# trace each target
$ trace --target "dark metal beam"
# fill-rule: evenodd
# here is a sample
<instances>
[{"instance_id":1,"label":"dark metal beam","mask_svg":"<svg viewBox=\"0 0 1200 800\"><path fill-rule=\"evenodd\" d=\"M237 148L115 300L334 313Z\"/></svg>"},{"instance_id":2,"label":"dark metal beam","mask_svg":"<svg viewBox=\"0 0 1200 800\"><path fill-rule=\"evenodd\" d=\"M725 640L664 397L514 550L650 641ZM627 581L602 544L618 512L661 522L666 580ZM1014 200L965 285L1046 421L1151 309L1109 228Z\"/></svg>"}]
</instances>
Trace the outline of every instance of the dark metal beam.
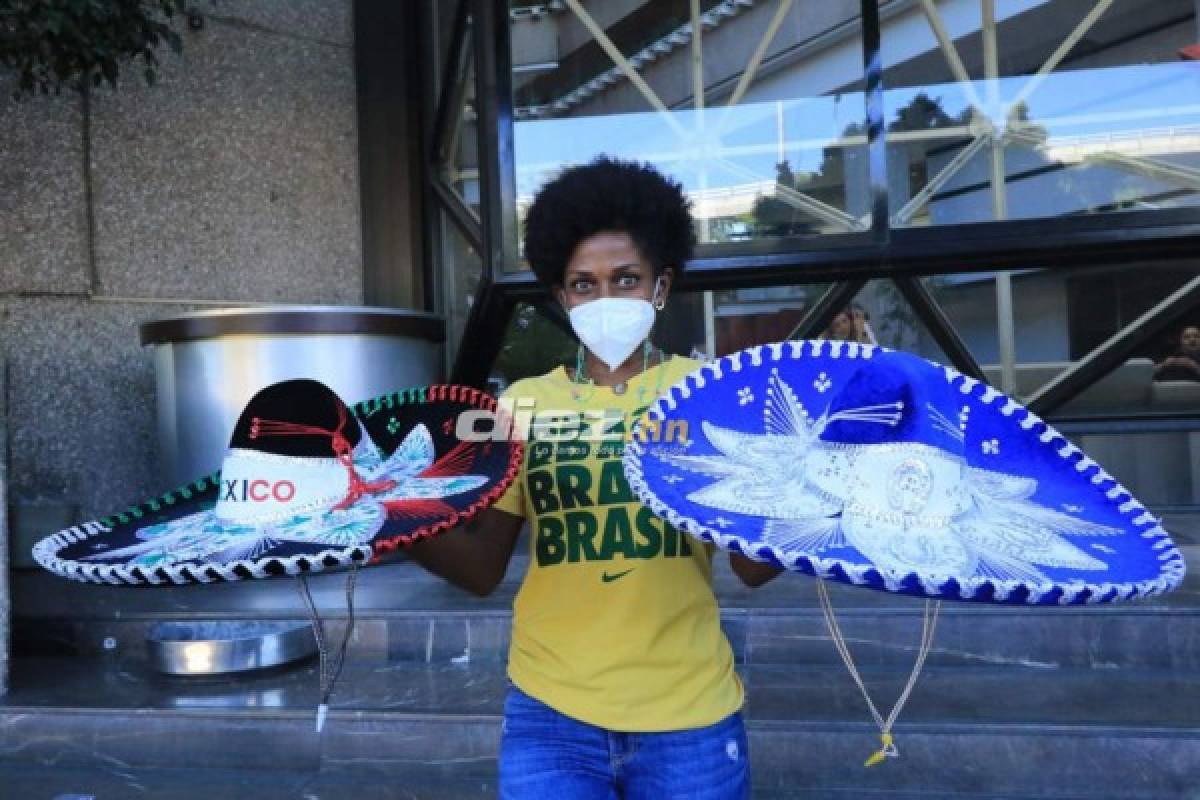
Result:
<instances>
[{"instance_id":1,"label":"dark metal beam","mask_svg":"<svg viewBox=\"0 0 1200 800\"><path fill-rule=\"evenodd\" d=\"M430 184L437 173L429 159L432 128L426 123L422 130L423 144L423 157L419 165L424 215L418 257L424 279L423 284L424 308L432 310L441 308L441 290L442 282L441 219L435 211L437 200ZM413 4L410 22L417 30L416 36L421 62L420 118L424 121L433 119L436 112L438 99L432 77L436 71L438 55L436 15L436 4L433 0Z\"/></svg>"},{"instance_id":2,"label":"dark metal beam","mask_svg":"<svg viewBox=\"0 0 1200 800\"><path fill-rule=\"evenodd\" d=\"M983 370L970 352L966 344L958 334L953 323L920 279L909 277L897 277L893 280L897 287L941 349L949 358L953 367L964 374L981 381L987 381Z\"/></svg>"},{"instance_id":3,"label":"dark metal beam","mask_svg":"<svg viewBox=\"0 0 1200 800\"><path fill-rule=\"evenodd\" d=\"M446 164L452 155L449 151L454 126L461 124L461 117L464 112L464 100L467 83L467 68L470 62L469 22L470 14L470 0L459 0L450 38L449 51L442 67L438 98L434 113L434 122L430 140L432 144L431 162L436 165Z\"/></svg>"},{"instance_id":4,"label":"dark metal beam","mask_svg":"<svg viewBox=\"0 0 1200 800\"><path fill-rule=\"evenodd\" d=\"M1121 365L1137 350L1174 323L1186 313L1200 305L1200 276L1197 276L1125 327L1032 395L1026 405L1038 415L1046 415L1081 393L1098 380Z\"/></svg>"},{"instance_id":5,"label":"dark metal beam","mask_svg":"<svg viewBox=\"0 0 1200 800\"><path fill-rule=\"evenodd\" d=\"M845 309L866 283L866 279L853 279L834 284L822 295L791 332L787 338L792 339L810 339L826 328L835 316Z\"/></svg>"},{"instance_id":6,"label":"dark metal beam","mask_svg":"<svg viewBox=\"0 0 1200 800\"><path fill-rule=\"evenodd\" d=\"M767 240L701 246L698 257L689 263L682 277L689 290L827 282L852 276L868 278L990 271L1037 266L1053 269L1071 269L1157 260L1193 260L1200 249L1200 207L1149 212L1126 212L1067 218L1016 220L1002 222L893 229L886 243L871 242L868 234L834 234L791 241Z\"/></svg>"},{"instance_id":7,"label":"dark metal beam","mask_svg":"<svg viewBox=\"0 0 1200 800\"><path fill-rule=\"evenodd\" d=\"M469 207L456 192L452 189L438 176L433 176L430 180L431 189L438 202L467 241L477 253L483 253L483 233L480 221L474 210Z\"/></svg>"},{"instance_id":8,"label":"dark metal beam","mask_svg":"<svg viewBox=\"0 0 1200 800\"><path fill-rule=\"evenodd\" d=\"M476 103L478 110L480 189L480 206L483 217L484 248L482 252L485 277L490 280L507 269L514 268L518 260L516 208L516 190L512 90L512 67L508 0L471 0L473 45L476 75Z\"/></svg>"},{"instance_id":9,"label":"dark metal beam","mask_svg":"<svg viewBox=\"0 0 1200 800\"><path fill-rule=\"evenodd\" d=\"M426 213L425 192L421 179L424 157L423 124L419 99L425 82L421 37L409 11L388 0L354 0L355 52L357 86L358 144L364 298L367 304L431 309L430 276L426 273L422 247Z\"/></svg>"},{"instance_id":10,"label":"dark metal beam","mask_svg":"<svg viewBox=\"0 0 1200 800\"><path fill-rule=\"evenodd\" d=\"M863 0L861 4L863 58L864 68L864 110L867 129L868 170L871 201L871 229L877 241L886 241L890 230L887 172L887 155L884 118L883 75L881 52L881 33L878 0Z\"/></svg>"}]
</instances>

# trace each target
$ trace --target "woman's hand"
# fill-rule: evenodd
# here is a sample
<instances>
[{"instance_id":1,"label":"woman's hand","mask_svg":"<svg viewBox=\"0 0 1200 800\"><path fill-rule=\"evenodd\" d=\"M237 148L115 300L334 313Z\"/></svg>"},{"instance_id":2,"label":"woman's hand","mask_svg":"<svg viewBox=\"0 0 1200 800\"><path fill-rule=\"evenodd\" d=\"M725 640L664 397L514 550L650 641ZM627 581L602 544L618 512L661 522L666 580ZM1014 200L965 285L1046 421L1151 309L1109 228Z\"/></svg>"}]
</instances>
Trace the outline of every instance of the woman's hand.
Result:
<instances>
[{"instance_id":1,"label":"woman's hand","mask_svg":"<svg viewBox=\"0 0 1200 800\"><path fill-rule=\"evenodd\" d=\"M752 588L765 584L784 570L771 564L753 560L741 554L731 552L729 555L731 568L744 584Z\"/></svg>"}]
</instances>

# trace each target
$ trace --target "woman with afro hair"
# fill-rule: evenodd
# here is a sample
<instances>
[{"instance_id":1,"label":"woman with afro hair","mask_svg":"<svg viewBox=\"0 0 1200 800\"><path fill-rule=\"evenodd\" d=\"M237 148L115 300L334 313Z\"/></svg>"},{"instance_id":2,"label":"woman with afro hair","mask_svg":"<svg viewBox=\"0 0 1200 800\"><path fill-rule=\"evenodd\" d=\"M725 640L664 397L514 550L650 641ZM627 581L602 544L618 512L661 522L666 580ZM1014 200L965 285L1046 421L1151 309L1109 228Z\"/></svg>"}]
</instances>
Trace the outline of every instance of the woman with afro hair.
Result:
<instances>
[{"instance_id":1,"label":"woman with afro hair","mask_svg":"<svg viewBox=\"0 0 1200 800\"><path fill-rule=\"evenodd\" d=\"M624 435L650 403L699 364L689 359L665 354L651 343L650 332L695 244L694 225L682 187L647 165L605 158L567 169L538 192L526 217L525 252L541 284L565 310L580 341L575 363L514 383L504 395L513 408L534 413L522 469L505 496L467 526L412 546L412 555L428 569L483 597L502 580L524 523L530 527L530 567L515 598L500 757L500 795L504 798L741 798L749 796L748 752L741 710L744 695L711 586L713 547L690 538L655 516L634 498L620 468ZM778 574L774 568L731 553L732 570L749 586L758 586Z\"/></svg>"}]
</instances>

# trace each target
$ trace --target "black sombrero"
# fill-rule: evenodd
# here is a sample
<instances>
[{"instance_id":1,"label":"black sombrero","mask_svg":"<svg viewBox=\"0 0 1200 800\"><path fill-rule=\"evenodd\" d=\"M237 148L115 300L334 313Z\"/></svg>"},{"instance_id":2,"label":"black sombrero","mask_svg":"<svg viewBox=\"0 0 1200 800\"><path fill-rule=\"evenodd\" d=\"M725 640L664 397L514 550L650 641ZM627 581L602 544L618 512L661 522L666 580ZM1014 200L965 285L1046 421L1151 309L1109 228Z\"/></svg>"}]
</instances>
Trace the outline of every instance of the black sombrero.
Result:
<instances>
[{"instance_id":1,"label":"black sombrero","mask_svg":"<svg viewBox=\"0 0 1200 800\"><path fill-rule=\"evenodd\" d=\"M464 522L498 498L509 485L520 464L522 445L508 440L466 441L457 435L464 413L495 412L496 400L479 390L454 385L434 385L390 394L347 407L333 391L319 382L304 379L282 382L263 389L249 401L235 426L221 470L120 513L54 533L36 544L32 554L41 565L62 577L95 583L165 585L227 581L309 573L376 562L399 547Z\"/></svg>"}]
</instances>

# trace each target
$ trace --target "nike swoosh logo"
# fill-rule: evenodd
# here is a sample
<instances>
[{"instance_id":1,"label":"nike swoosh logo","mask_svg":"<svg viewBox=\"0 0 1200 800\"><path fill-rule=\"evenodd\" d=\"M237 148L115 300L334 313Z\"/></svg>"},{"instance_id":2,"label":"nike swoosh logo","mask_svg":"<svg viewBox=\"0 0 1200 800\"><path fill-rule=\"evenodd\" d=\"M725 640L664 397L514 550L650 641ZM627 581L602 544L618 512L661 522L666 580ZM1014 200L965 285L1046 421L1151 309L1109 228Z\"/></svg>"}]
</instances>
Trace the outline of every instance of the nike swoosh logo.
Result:
<instances>
[{"instance_id":1,"label":"nike swoosh logo","mask_svg":"<svg viewBox=\"0 0 1200 800\"><path fill-rule=\"evenodd\" d=\"M632 572L634 568L631 568L621 572L611 575L606 572L602 573L602 582L607 583L612 582Z\"/></svg>"}]
</instances>

